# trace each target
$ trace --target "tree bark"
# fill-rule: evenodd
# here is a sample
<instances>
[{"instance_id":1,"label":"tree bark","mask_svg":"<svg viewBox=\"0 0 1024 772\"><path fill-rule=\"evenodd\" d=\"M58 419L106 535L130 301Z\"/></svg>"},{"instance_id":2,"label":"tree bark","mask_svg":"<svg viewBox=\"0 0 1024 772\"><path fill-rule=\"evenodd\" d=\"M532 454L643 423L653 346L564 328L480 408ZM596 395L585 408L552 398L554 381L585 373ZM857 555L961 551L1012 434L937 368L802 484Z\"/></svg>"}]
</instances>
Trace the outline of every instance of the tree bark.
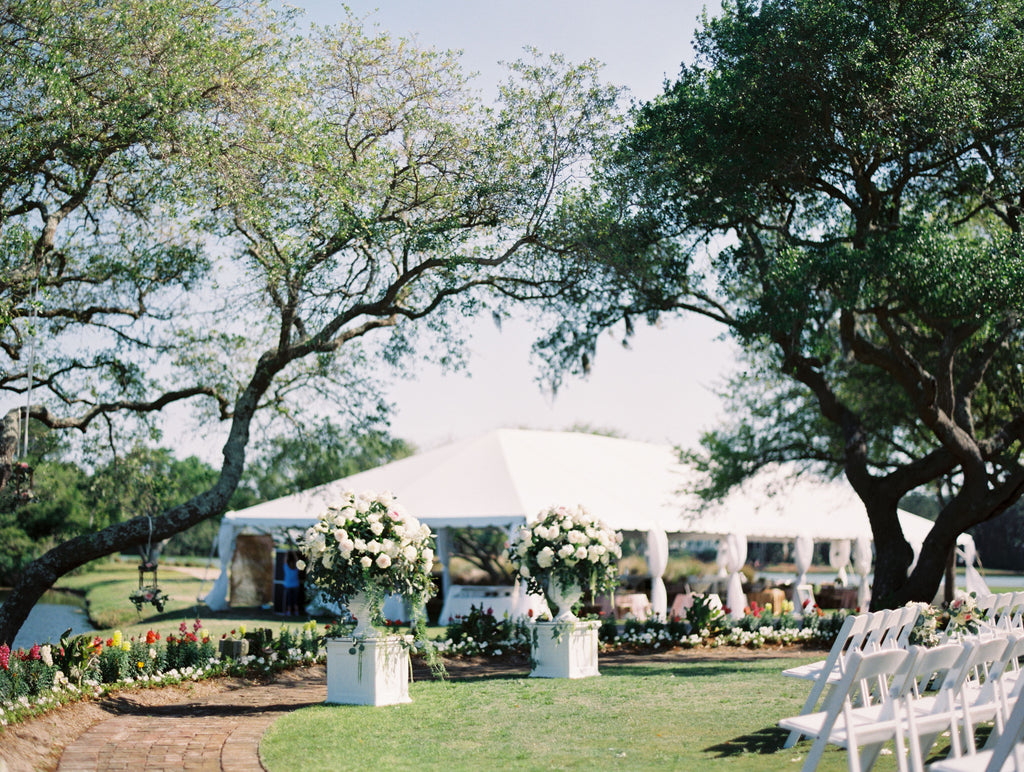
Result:
<instances>
[{"instance_id":1,"label":"tree bark","mask_svg":"<svg viewBox=\"0 0 1024 772\"><path fill-rule=\"evenodd\" d=\"M92 560L143 544L150 540L160 541L224 511L241 478L251 422L261 399L269 387L273 377L290 361L283 357L263 355L247 387L237 400L228 437L223 449L223 462L218 479L210 489L152 519L152 534L149 519L143 516L109 526L95 533L80 536L59 544L26 566L0 609L0 642L10 646L31 610L41 597L61 577Z\"/></svg>"}]
</instances>

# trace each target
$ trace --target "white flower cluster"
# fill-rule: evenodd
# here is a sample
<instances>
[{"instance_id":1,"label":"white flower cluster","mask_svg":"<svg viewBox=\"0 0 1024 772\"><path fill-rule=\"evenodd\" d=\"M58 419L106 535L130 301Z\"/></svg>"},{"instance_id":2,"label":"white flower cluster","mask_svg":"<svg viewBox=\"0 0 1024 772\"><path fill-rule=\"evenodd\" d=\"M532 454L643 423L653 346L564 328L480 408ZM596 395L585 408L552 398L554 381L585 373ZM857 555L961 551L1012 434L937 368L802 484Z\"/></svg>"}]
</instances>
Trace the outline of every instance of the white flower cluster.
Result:
<instances>
[{"instance_id":1,"label":"white flower cluster","mask_svg":"<svg viewBox=\"0 0 1024 772\"><path fill-rule=\"evenodd\" d=\"M530 582L532 588L542 579L554 573L559 574L562 581L573 578L583 586L601 585L596 589L604 589L613 582L617 572L617 562L620 557L622 536L604 523L590 515L585 508L579 506L575 508L557 507L543 511L536 523L519 527L509 548L509 558L517 567L519 575Z\"/></svg>"},{"instance_id":2,"label":"white flower cluster","mask_svg":"<svg viewBox=\"0 0 1024 772\"><path fill-rule=\"evenodd\" d=\"M334 597L361 589L369 581L381 583L398 592L403 582L424 587L433 565L434 553L430 546L431 533L429 527L408 514L389 492L378 494L345 492L341 506L330 507L304 535L301 547L305 559L299 562L298 568L309 570L314 581Z\"/></svg>"}]
</instances>

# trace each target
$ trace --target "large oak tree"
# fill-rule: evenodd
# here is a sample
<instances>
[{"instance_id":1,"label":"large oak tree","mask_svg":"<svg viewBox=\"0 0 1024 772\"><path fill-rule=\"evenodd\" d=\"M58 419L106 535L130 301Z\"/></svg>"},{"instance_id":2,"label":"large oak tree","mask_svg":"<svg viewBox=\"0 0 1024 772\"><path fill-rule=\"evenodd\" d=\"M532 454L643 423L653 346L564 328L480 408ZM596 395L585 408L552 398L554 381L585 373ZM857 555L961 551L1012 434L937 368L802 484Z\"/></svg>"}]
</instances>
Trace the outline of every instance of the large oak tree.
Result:
<instances>
[{"instance_id":1,"label":"large oak tree","mask_svg":"<svg viewBox=\"0 0 1024 772\"><path fill-rule=\"evenodd\" d=\"M1024 492L1024 385L1022 381L1024 286L1024 4L1017 0L730 0L696 35L697 58L657 99L634 110L634 124L609 163L603 185L564 214L576 224L584 258L575 264L563 307L566 316L543 343L562 370L591 355L600 330L669 313L698 313L721 322L750 353L752 378L761 369L772 378L745 383L749 419L709 438L707 467L728 483L770 461L797 458L836 465L865 503L877 554L873 604L883 606L933 598L957 534L1004 511ZM907 492L941 482L949 494L909 576L912 552L898 525L897 505Z\"/></svg>"},{"instance_id":2,"label":"large oak tree","mask_svg":"<svg viewBox=\"0 0 1024 772\"><path fill-rule=\"evenodd\" d=\"M65 572L115 550L167 537L222 511L241 478L251 432L267 414L302 422L319 409L360 418L375 412L387 366L408 359L419 331L442 360L458 357L460 321L486 304L549 295L540 261L565 249L551 216L610 130L616 91L597 82L595 63L574 67L556 57L514 64L496 107L484 107L451 53L429 51L350 22L305 33L258 5L201 0L115 0L101 4L70 0L10 0L2 5L0 89L5 107L0 145L0 346L0 388L21 401L32 384L31 417L55 429L104 427L112 443L129 434L127 415L145 416L184 401L227 425L222 464L210 488L154 517L132 519L62 543L28 564L0 612L0 641L10 641L40 594ZM26 409L15 407L7 412L3 463L13 461L15 425Z\"/></svg>"}]
</instances>

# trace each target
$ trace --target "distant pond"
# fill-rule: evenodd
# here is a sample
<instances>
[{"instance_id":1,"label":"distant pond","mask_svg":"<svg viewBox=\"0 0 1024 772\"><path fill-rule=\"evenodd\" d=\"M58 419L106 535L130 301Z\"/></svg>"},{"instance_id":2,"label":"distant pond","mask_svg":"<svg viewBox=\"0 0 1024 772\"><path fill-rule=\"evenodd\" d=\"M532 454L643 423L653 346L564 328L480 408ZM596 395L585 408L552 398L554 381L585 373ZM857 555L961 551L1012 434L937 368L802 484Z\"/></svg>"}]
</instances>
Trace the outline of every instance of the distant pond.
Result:
<instances>
[{"instance_id":1,"label":"distant pond","mask_svg":"<svg viewBox=\"0 0 1024 772\"><path fill-rule=\"evenodd\" d=\"M48 591L30 613L15 639L13 648L29 648L36 643L58 643L62 634L70 627L74 635L89 632L93 629L89 622L82 599L72 593ZM6 598L6 592L0 589L0 602Z\"/></svg>"}]
</instances>

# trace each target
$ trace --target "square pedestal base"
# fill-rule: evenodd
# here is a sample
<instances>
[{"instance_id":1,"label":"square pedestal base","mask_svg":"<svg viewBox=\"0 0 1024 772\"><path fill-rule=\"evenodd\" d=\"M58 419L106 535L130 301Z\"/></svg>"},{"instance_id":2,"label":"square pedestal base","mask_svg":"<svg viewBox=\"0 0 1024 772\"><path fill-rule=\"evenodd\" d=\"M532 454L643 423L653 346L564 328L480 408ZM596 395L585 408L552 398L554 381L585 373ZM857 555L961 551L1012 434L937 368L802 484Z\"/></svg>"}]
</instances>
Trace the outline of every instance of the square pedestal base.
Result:
<instances>
[{"instance_id":1,"label":"square pedestal base","mask_svg":"<svg viewBox=\"0 0 1024 772\"><path fill-rule=\"evenodd\" d=\"M533 658L536 664L531 673L531 677L557 678L581 678L599 676L598 665L598 630L601 624L596 621L580 621L572 623L536 622L536 642L533 649Z\"/></svg>"},{"instance_id":2,"label":"square pedestal base","mask_svg":"<svg viewBox=\"0 0 1024 772\"><path fill-rule=\"evenodd\" d=\"M402 636L393 635L373 638L348 638L330 639L327 643L327 704L373 705L378 706L412 702L408 692L410 667L408 650L405 645L406 639Z\"/></svg>"}]
</instances>

